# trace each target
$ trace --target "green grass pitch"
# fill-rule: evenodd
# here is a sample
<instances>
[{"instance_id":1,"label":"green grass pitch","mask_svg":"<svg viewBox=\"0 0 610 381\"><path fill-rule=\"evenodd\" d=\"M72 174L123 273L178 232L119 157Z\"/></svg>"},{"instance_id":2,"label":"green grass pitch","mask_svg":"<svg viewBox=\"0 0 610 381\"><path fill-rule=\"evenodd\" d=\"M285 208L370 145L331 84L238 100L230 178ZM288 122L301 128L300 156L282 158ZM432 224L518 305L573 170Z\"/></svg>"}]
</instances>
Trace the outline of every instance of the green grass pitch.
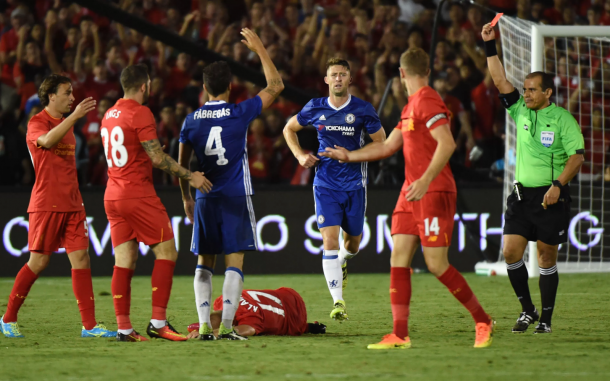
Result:
<instances>
[{"instance_id":1,"label":"green grass pitch","mask_svg":"<svg viewBox=\"0 0 610 381\"><path fill-rule=\"evenodd\" d=\"M492 348L473 350L474 324L469 314L434 277L428 274L416 274L413 278L414 291L411 308L410 333L413 347L407 350L379 351L366 350L366 345L375 342L391 331L392 319L388 292L389 274L351 274L345 294L350 320L342 324L328 320L332 303L322 275L247 276L245 288L264 289L284 286L296 289L305 299L310 321L318 320L328 325L326 335L307 335L300 337L254 337L246 342L201 342L196 340L176 343L156 340L144 343L118 343L110 339L83 339L79 337L81 325L69 278L42 278L38 280L20 313L20 323L26 339L7 339L0 335L0 381L15 380L260 380L367 379L468 380L502 380L529 379L562 380L610 380L610 332L608 306L610 277L604 274L582 275L561 275L552 335L512 334L510 330L520 310L507 278L465 276L483 305L494 316L498 323ZM188 324L197 321L191 277L175 277L168 313L174 326L184 333ZM143 334L150 315L150 277L137 277L133 279L132 318L135 327ZM110 291L110 278L94 278L98 320L105 321L109 327L116 328ZM4 311L13 279L0 279L0 311ZM216 276L214 280L215 297L221 292L223 276ZM539 301L537 281L532 279L530 286L534 300Z\"/></svg>"}]
</instances>

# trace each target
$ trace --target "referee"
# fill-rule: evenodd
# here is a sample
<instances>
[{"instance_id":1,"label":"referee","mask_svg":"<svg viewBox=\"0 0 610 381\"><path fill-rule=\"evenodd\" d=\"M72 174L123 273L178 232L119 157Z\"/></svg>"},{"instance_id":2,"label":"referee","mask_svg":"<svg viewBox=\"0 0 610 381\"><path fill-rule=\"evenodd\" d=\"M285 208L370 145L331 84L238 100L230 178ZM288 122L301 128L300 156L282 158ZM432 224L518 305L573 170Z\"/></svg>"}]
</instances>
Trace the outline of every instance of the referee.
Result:
<instances>
[{"instance_id":1,"label":"referee","mask_svg":"<svg viewBox=\"0 0 610 381\"><path fill-rule=\"evenodd\" d=\"M535 321L540 320L533 333L551 333L551 320L558 286L557 259L558 245L566 242L570 217L570 194L568 184L579 171L584 159L584 141L579 125L568 111L550 102L554 87L553 76L543 72L534 72L527 75L524 81L523 96L507 81L503 67L497 55L494 30L490 24L485 24L481 32L485 45L488 67L493 80L500 93L500 100L516 124L517 136L517 157L514 190L508 198L503 236L504 244L503 251L511 284L522 306L522 311L513 328L512 333L523 333ZM522 258L528 241L536 241L540 274L539 284L541 296L542 310L540 314L532 302L528 285L528 272Z\"/></svg>"}]
</instances>

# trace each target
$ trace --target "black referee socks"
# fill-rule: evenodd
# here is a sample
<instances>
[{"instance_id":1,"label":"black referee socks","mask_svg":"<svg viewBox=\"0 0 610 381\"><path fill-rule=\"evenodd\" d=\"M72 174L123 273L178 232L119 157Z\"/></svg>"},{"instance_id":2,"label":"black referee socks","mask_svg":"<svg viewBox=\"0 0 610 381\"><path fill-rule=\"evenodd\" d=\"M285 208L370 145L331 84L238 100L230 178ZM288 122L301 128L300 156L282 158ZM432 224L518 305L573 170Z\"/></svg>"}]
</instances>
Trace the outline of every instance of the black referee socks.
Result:
<instances>
[{"instance_id":1,"label":"black referee socks","mask_svg":"<svg viewBox=\"0 0 610 381\"><path fill-rule=\"evenodd\" d=\"M533 313L535 308L532 302L528 284L528 271L522 259L517 262L510 264L507 263L507 271L512 286L522 306L522 311Z\"/></svg>"},{"instance_id":2,"label":"black referee socks","mask_svg":"<svg viewBox=\"0 0 610 381\"><path fill-rule=\"evenodd\" d=\"M542 310L540 321L541 323L545 323L550 326L558 287L558 276L557 267L556 265L549 268L539 268L540 272L540 276L539 285L541 294Z\"/></svg>"}]
</instances>

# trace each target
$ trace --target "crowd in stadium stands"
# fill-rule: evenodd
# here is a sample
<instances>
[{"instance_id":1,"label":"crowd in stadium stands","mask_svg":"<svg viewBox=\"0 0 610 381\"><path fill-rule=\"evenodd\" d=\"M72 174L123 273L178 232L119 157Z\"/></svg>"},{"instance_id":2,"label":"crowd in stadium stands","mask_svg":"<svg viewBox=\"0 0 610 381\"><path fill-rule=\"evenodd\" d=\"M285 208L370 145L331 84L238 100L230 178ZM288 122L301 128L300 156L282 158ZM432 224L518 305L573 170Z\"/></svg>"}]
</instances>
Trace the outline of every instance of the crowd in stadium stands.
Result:
<instances>
[{"instance_id":1,"label":"crowd in stadium stands","mask_svg":"<svg viewBox=\"0 0 610 381\"><path fill-rule=\"evenodd\" d=\"M181 124L185 117L203 103L202 69L206 64L161 43L68 1L56 0L0 0L0 57L2 87L0 125L0 185L33 185L33 171L24 139L28 120L41 110L36 88L49 73L62 73L72 79L76 104L89 95L98 100L97 112L92 112L74 128L78 144L76 159L81 185L104 185L107 180L104 152L99 132L100 121L106 111L123 94L117 77L126 65L144 62L149 68L152 81L149 106L158 120L158 136L170 154L176 158ZM350 62L353 81L349 89L352 94L379 106L388 81L392 80L389 95L380 116L387 133L397 124L407 97L397 77L399 57L409 47L421 47L429 51L437 0L116 0L107 2L256 70L260 70L260 61L240 41L241 27L249 27L258 33L286 82L321 97L329 91L323 80L326 59L335 56L345 57ZM504 113L498 101L496 89L487 70L480 30L495 15L479 6L448 3L443 10L433 66L433 86L442 96L453 115L451 128L459 145L452 162L457 181L488 180L504 156L503 139ZM247 143L251 173L256 183L308 184L312 174L298 167L281 134L286 120L302 107L280 96L274 107L252 122ZM481 0L480 5L524 19L559 25L610 25L610 0ZM558 70L557 82L573 77L579 55L573 51L549 61L549 71ZM370 177L374 183L400 183L399 158L395 157L376 167L377 173ZM232 85L231 102L239 102L256 95L260 88L237 76ZM594 128L585 130L585 134L598 133L599 98L593 103L571 102L570 107L589 108ZM558 94L558 104L587 91L577 82L564 83L566 92ZM176 180L155 170L155 184L175 184ZM591 70L609 69L606 58L594 64Z\"/></svg>"}]
</instances>

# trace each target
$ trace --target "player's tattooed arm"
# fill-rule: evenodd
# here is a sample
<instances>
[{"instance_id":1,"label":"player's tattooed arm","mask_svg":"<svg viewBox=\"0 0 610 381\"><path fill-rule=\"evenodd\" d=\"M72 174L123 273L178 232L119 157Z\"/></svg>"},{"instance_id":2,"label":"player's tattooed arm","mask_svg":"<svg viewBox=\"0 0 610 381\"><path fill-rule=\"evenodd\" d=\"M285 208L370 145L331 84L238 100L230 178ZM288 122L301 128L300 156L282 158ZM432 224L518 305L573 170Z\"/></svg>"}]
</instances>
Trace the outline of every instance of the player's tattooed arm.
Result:
<instances>
[{"instance_id":1,"label":"player's tattooed arm","mask_svg":"<svg viewBox=\"0 0 610 381\"><path fill-rule=\"evenodd\" d=\"M268 81L268 85L263 91L271 95L274 99L277 98L284 87L283 82L281 78L273 78Z\"/></svg>"},{"instance_id":2,"label":"player's tattooed arm","mask_svg":"<svg viewBox=\"0 0 610 381\"><path fill-rule=\"evenodd\" d=\"M153 166L182 179L189 180L191 179L192 175L191 171L181 166L173 159L168 155L162 151L162 148L158 139L154 139L148 141L140 142L151 159Z\"/></svg>"},{"instance_id":3,"label":"player's tattooed arm","mask_svg":"<svg viewBox=\"0 0 610 381\"><path fill-rule=\"evenodd\" d=\"M179 165L175 160L165 153L163 151L158 139L152 139L152 140L140 142L142 146L149 156L152 162L153 166L162 170L181 179L188 180L190 185L191 186L198 189L202 192L206 193L210 191L212 187L212 185L207 178L205 178L201 172L193 172Z\"/></svg>"}]
</instances>

